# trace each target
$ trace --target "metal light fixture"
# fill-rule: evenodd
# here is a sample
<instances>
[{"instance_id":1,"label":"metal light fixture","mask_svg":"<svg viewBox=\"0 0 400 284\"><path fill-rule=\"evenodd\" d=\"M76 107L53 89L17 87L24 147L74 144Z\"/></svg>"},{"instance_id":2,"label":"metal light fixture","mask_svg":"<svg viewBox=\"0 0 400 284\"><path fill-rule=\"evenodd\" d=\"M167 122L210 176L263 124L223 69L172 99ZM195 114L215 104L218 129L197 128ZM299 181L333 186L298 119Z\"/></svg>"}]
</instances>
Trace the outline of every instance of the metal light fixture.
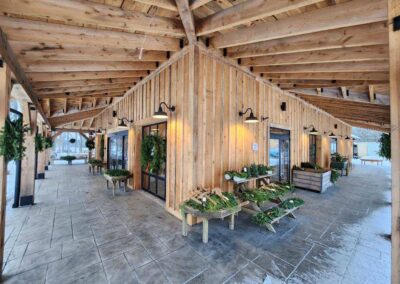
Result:
<instances>
[{"instance_id":1,"label":"metal light fixture","mask_svg":"<svg viewBox=\"0 0 400 284\"><path fill-rule=\"evenodd\" d=\"M100 127L96 132L96 134L100 135L104 133L102 132L106 130Z\"/></svg>"},{"instance_id":2,"label":"metal light fixture","mask_svg":"<svg viewBox=\"0 0 400 284\"><path fill-rule=\"evenodd\" d=\"M128 127L126 123L125 122L125 121L129 123L133 123L133 120L128 120L128 119L124 117L125 118L117 119L119 120L118 127L121 128L126 128Z\"/></svg>"},{"instance_id":3,"label":"metal light fixture","mask_svg":"<svg viewBox=\"0 0 400 284\"><path fill-rule=\"evenodd\" d=\"M324 132L324 134L328 134L326 133L330 132L328 136L328 137L333 138L337 138L337 135L334 134L333 131L327 131L329 132Z\"/></svg>"},{"instance_id":4,"label":"metal light fixture","mask_svg":"<svg viewBox=\"0 0 400 284\"><path fill-rule=\"evenodd\" d=\"M351 138L347 135L346 134L345 140L350 140Z\"/></svg>"},{"instance_id":5,"label":"metal light fixture","mask_svg":"<svg viewBox=\"0 0 400 284\"><path fill-rule=\"evenodd\" d=\"M175 106L168 106L165 102L161 102L158 109L153 115L154 118L162 119L166 119L168 118L168 114L163 110L162 105L166 105L165 106L169 111L174 112L175 110Z\"/></svg>"},{"instance_id":6,"label":"metal light fixture","mask_svg":"<svg viewBox=\"0 0 400 284\"><path fill-rule=\"evenodd\" d=\"M310 125L309 127L304 127L304 130L309 130L309 134L312 135L319 135L319 131L317 130L316 129L314 125Z\"/></svg>"},{"instance_id":7,"label":"metal light fixture","mask_svg":"<svg viewBox=\"0 0 400 284\"><path fill-rule=\"evenodd\" d=\"M245 112L240 111L239 114L239 116L244 116L249 110L250 112L250 113L248 117L246 118L244 122L247 123L257 123L259 122L258 118L254 115L252 108L247 108Z\"/></svg>"}]
</instances>

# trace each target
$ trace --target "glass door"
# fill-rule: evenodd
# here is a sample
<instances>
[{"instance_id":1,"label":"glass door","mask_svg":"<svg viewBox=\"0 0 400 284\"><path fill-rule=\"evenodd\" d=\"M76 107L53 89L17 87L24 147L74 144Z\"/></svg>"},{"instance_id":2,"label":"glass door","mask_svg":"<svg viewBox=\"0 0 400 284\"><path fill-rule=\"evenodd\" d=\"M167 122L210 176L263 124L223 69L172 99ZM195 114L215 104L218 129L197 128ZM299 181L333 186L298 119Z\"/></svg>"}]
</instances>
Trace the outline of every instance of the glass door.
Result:
<instances>
[{"instance_id":1,"label":"glass door","mask_svg":"<svg viewBox=\"0 0 400 284\"><path fill-rule=\"evenodd\" d=\"M147 169L142 169L142 189L145 190L163 200L167 199L166 198L166 160L164 160L160 170L157 173L151 172ZM144 126L142 130L143 139L149 135L158 135L162 137L166 142L167 136L167 122L164 122L155 124L152 125Z\"/></svg>"},{"instance_id":2,"label":"glass door","mask_svg":"<svg viewBox=\"0 0 400 284\"><path fill-rule=\"evenodd\" d=\"M270 131L269 156L269 165L273 167L273 173L272 180L283 182L290 182L290 131L276 128L271 128Z\"/></svg>"},{"instance_id":3,"label":"glass door","mask_svg":"<svg viewBox=\"0 0 400 284\"><path fill-rule=\"evenodd\" d=\"M128 131L118 132L120 133L110 134L108 141L108 169L127 169L128 147Z\"/></svg>"}]
</instances>

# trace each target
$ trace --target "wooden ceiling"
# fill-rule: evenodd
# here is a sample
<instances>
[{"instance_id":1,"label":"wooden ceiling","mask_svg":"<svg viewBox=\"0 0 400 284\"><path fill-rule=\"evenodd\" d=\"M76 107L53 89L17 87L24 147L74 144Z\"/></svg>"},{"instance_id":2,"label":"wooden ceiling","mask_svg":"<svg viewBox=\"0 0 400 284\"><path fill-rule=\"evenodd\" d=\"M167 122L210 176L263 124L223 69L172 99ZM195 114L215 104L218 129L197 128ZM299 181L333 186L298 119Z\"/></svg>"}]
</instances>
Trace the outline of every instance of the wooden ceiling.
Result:
<instances>
[{"instance_id":1,"label":"wooden ceiling","mask_svg":"<svg viewBox=\"0 0 400 284\"><path fill-rule=\"evenodd\" d=\"M387 0L245 0L167 0L6 0L0 2L0 26L22 71L27 78L30 91L40 104L41 110L53 126L72 125L74 118L82 127L91 128L93 124L91 117L149 74L181 48L183 43L195 43L198 39L262 77L355 126L388 131L390 123L389 117Z\"/></svg>"}]
</instances>

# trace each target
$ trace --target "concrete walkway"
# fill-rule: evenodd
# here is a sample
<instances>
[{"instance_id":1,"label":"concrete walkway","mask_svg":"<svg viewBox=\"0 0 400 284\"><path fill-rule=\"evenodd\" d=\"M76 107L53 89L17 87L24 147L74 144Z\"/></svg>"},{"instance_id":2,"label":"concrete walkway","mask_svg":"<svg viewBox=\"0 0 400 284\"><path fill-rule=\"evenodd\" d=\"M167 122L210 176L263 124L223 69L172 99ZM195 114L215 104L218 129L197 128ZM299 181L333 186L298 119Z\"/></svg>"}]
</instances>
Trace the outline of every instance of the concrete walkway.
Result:
<instances>
[{"instance_id":1,"label":"concrete walkway","mask_svg":"<svg viewBox=\"0 0 400 284\"><path fill-rule=\"evenodd\" d=\"M115 199L107 191L102 177L89 175L86 166L80 165L65 166L59 165L50 167L45 180L37 182L36 206L14 209L7 207L6 247L4 277L5 283L211 283L262 283L268 274L274 284L283 281L290 283L390 283L390 242L383 237L390 232L390 190L389 167L357 166L349 177L344 177L324 195L298 189L295 194L305 200L306 204L297 214L297 220L286 218L277 226L277 233L273 234L252 224L247 214L240 212L235 231L229 231L227 222L217 220L210 222L210 239L208 244L201 244L201 225L192 227L187 238L181 236L180 222L169 214L147 194L142 192L119 192Z\"/></svg>"}]
</instances>

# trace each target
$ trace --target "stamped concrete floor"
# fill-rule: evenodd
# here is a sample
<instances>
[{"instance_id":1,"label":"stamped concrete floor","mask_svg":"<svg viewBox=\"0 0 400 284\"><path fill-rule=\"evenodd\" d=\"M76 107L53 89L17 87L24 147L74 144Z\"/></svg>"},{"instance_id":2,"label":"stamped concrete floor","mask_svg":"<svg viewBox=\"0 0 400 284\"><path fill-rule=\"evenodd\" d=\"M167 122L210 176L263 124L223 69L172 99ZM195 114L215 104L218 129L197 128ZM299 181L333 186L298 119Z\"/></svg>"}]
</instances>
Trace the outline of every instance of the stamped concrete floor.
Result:
<instances>
[{"instance_id":1,"label":"stamped concrete floor","mask_svg":"<svg viewBox=\"0 0 400 284\"><path fill-rule=\"evenodd\" d=\"M145 192L119 192L115 199L105 188L103 177L88 175L86 166L79 165L67 166L59 165L50 167L45 180L37 182L36 206L14 209L8 207L7 214L4 278L6 283L196 283L262 283L267 275L273 283L375 283L390 283L390 242L383 237L390 232L390 190L389 169L375 166L357 166L349 177L344 177L323 195L298 189L294 194L305 199L305 206L297 213L298 219L284 219L277 227L277 233L273 234L252 224L248 215L240 212L235 231L229 231L227 222L220 220L211 221L209 244L201 244L201 225L192 227L187 238L181 236L180 222L169 214Z\"/></svg>"}]
</instances>

